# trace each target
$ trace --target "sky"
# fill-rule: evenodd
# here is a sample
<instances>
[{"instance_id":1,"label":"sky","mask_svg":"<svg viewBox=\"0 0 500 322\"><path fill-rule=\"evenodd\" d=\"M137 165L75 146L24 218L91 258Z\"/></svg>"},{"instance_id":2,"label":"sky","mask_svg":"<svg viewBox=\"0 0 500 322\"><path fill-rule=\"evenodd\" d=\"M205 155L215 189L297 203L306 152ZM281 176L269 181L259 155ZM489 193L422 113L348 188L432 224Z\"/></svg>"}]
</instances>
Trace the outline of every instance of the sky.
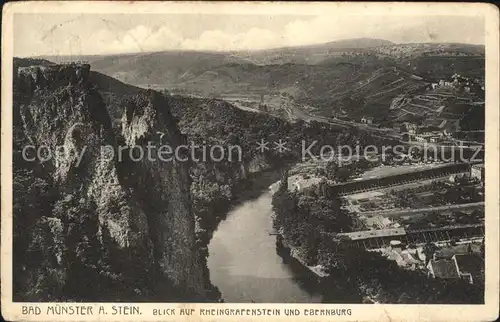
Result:
<instances>
[{"instance_id":1,"label":"sky","mask_svg":"<svg viewBox=\"0 0 500 322\"><path fill-rule=\"evenodd\" d=\"M277 15L255 14L188 14L184 13L170 14L80 14L18 13L14 16L14 55L22 57L44 55L86 55L175 50L225 51L262 49L323 43L343 39L367 37L384 39L397 43L432 42L456 42L476 44L484 44L484 19L480 17L450 16L342 15L322 14L309 15L293 14Z\"/></svg>"}]
</instances>

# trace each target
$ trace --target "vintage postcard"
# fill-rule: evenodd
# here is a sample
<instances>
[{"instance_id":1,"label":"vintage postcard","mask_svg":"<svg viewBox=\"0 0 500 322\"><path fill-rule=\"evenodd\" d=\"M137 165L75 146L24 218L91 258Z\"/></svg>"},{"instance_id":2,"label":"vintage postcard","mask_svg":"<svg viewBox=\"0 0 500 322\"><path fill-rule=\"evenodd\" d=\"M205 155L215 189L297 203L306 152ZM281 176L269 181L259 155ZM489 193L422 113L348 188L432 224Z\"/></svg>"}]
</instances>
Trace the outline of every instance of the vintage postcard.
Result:
<instances>
[{"instance_id":1,"label":"vintage postcard","mask_svg":"<svg viewBox=\"0 0 500 322\"><path fill-rule=\"evenodd\" d=\"M493 5L476 3L138 2L11 2L3 7L2 30L1 191L1 314L8 321L491 321L499 316L499 10Z\"/></svg>"}]
</instances>

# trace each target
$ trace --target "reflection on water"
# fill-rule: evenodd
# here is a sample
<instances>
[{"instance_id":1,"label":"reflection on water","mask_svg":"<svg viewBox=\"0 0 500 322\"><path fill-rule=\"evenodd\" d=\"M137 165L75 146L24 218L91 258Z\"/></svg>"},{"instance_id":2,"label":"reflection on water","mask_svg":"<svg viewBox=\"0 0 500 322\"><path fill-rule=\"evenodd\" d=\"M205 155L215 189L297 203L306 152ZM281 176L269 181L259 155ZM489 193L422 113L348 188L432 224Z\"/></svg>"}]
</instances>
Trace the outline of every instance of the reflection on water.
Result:
<instances>
[{"instance_id":1,"label":"reflection on water","mask_svg":"<svg viewBox=\"0 0 500 322\"><path fill-rule=\"evenodd\" d=\"M268 234L272 229L272 215L271 194L265 190L257 199L245 201L230 211L226 220L221 222L210 243L209 250L208 264L212 283L219 287L225 302L321 302L321 296L314 291L309 278L309 272L295 263L287 263L276 253L276 237Z\"/></svg>"}]
</instances>

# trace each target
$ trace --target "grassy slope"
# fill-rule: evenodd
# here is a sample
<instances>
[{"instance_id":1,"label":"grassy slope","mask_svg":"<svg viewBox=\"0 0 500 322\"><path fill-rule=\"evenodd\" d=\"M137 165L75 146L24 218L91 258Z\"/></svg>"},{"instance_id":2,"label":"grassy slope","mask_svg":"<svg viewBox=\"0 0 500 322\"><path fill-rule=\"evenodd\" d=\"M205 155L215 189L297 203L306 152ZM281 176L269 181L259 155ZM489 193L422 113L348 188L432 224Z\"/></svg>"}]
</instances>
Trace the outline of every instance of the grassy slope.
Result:
<instances>
[{"instance_id":1,"label":"grassy slope","mask_svg":"<svg viewBox=\"0 0 500 322\"><path fill-rule=\"evenodd\" d=\"M232 53L216 52L192 52L180 51L85 57L92 65L92 69L130 84L141 86L161 87L207 97L227 97L271 95L287 92L299 106L310 106L309 111L324 116L331 116L345 110L352 119L370 115L380 119L388 117L390 107L394 99L406 95L419 95L429 83L448 78L455 73L475 78L484 79L484 47L464 44L406 44L398 45L375 39L355 39L310 46ZM411 74L422 76L422 80L414 79Z\"/></svg>"}]
</instances>

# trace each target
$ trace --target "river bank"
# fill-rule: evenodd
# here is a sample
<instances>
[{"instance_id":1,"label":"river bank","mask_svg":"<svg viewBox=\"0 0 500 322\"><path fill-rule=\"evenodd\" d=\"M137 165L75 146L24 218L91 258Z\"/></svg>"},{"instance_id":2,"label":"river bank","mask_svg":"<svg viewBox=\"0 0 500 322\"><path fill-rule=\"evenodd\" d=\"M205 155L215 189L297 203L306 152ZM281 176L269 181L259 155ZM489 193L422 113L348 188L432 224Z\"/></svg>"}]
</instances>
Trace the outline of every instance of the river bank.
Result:
<instances>
[{"instance_id":1,"label":"river bank","mask_svg":"<svg viewBox=\"0 0 500 322\"><path fill-rule=\"evenodd\" d=\"M209 255L207 261L212 283L217 286L226 302L293 303L322 303L322 297L318 289L317 281L311 272L291 257L280 254L276 246L276 236L272 234L272 194L269 190L269 186L281 178L280 170L275 169L260 173L247 182L246 188L232 204L224 219L219 224L213 235L209 245Z\"/></svg>"},{"instance_id":2,"label":"river bank","mask_svg":"<svg viewBox=\"0 0 500 322\"><path fill-rule=\"evenodd\" d=\"M307 265L304 259L299 255L297 250L286 242L286 238L279 232L276 236L276 247L278 254L284 258L288 259L291 261L295 261L311 273L311 277L315 278L319 284L323 280L329 276L329 274L323 270L323 269L320 265L314 266Z\"/></svg>"},{"instance_id":3,"label":"river bank","mask_svg":"<svg viewBox=\"0 0 500 322\"><path fill-rule=\"evenodd\" d=\"M216 198L209 200L197 205L196 217L197 223L196 227L197 243L197 247L200 259L205 267L204 274L205 287L208 295L208 301L215 302L223 301L219 289L212 283L210 273L207 262L209 255L209 251L208 247L213 237L214 232L217 230L221 222L225 220L232 209L236 208L243 203L251 201L257 198L264 192L268 190L269 185L278 180L280 176L280 167L269 165L268 167L255 172L245 171L243 178L239 173L233 173L234 169L227 169L226 175L233 174L230 176L235 178L232 182L232 184L228 186L231 198L227 198L216 192ZM213 182L210 184L219 185L221 183ZM196 197L192 197L195 199L195 209L196 207Z\"/></svg>"}]
</instances>

